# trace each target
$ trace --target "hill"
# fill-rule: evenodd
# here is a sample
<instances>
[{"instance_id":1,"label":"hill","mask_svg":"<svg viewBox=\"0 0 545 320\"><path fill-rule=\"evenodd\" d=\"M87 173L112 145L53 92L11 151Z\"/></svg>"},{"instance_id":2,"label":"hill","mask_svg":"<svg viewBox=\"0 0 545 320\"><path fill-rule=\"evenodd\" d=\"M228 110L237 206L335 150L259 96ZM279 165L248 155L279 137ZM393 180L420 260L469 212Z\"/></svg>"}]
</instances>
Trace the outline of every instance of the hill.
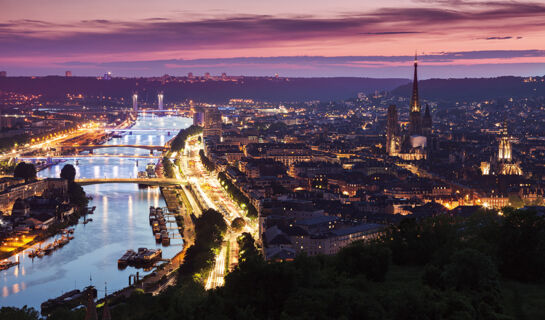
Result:
<instances>
[{"instance_id":1,"label":"hill","mask_svg":"<svg viewBox=\"0 0 545 320\"><path fill-rule=\"evenodd\" d=\"M262 101L277 102L323 100L327 101L351 98L356 96L358 92L389 91L410 81L406 79L341 78L284 78L242 77L227 81L215 80L202 81L196 80L190 81L186 78L170 78L166 80L158 78L115 78L111 80L104 80L88 77L71 77L50 76L46 77L16 77L0 78L0 91L30 94L42 94L45 99L64 99L67 94L82 94L86 96L105 96L115 98L125 97L129 101L133 92L138 91L140 101L155 102L157 93L161 91L165 94L165 103L182 101L188 99L204 102L215 103L224 103L233 98L242 98Z\"/></svg>"},{"instance_id":2,"label":"hill","mask_svg":"<svg viewBox=\"0 0 545 320\"><path fill-rule=\"evenodd\" d=\"M534 78L531 81L527 78L515 77L510 77L486 78L442 79L432 79L419 81L420 97L427 100L456 102L465 101L479 101L488 99L505 98L527 98L545 96L545 83L542 77ZM409 97L412 90L412 82L403 85L391 91L393 95Z\"/></svg>"}]
</instances>

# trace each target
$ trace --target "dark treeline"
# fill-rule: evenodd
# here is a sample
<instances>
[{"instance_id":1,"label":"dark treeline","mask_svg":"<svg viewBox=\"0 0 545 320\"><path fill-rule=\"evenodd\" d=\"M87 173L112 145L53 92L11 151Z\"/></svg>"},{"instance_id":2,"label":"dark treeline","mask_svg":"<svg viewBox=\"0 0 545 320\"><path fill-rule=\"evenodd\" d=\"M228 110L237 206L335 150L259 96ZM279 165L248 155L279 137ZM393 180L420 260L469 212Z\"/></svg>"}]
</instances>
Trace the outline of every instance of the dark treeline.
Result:
<instances>
[{"instance_id":1,"label":"dark treeline","mask_svg":"<svg viewBox=\"0 0 545 320\"><path fill-rule=\"evenodd\" d=\"M170 145L172 153L173 152L180 152L184 150L186 141L188 137L198 134L202 133L203 128L199 126L193 125L191 125L191 126L185 129L181 129L174 139L172 141Z\"/></svg>"},{"instance_id":2,"label":"dark treeline","mask_svg":"<svg viewBox=\"0 0 545 320\"><path fill-rule=\"evenodd\" d=\"M265 262L248 234L239 238L240 254L239 266L225 278L225 286L205 292L198 276L199 265L213 257L194 258L198 266L189 264L181 273L194 276L181 276L178 285L157 297L137 294L112 307L113 319L150 319L421 319L543 319L545 315L545 219L534 212L506 209L503 217L494 212L483 211L469 218L442 216L419 221L408 219L386 231L382 239L372 242L357 242L341 250L337 255L309 257L301 254L292 262ZM208 243L215 243L219 230L205 226L198 226L201 231L213 234L206 237ZM75 319L81 312L62 313L62 319ZM219 216L209 220L220 220Z\"/></svg>"},{"instance_id":3,"label":"dark treeline","mask_svg":"<svg viewBox=\"0 0 545 320\"><path fill-rule=\"evenodd\" d=\"M236 186L231 181L224 172L219 172L217 177L221 184L235 202L244 209L247 209L247 216L252 218L256 218L258 213L254 205L252 204L247 196L243 194L241 190Z\"/></svg>"},{"instance_id":4,"label":"dark treeline","mask_svg":"<svg viewBox=\"0 0 545 320\"><path fill-rule=\"evenodd\" d=\"M200 151L199 149L199 154L201 161L206 169L206 170L210 172L215 170L215 164L204 154L204 150L202 148Z\"/></svg>"}]
</instances>

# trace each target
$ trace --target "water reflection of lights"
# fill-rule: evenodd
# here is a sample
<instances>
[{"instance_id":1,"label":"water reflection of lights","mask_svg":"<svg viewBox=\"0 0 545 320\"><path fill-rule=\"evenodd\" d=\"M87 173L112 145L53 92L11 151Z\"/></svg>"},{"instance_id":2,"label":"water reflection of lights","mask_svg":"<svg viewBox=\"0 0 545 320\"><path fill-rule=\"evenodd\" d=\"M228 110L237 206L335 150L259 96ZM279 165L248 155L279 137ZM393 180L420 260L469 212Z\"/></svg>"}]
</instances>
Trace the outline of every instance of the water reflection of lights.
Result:
<instances>
[{"instance_id":1,"label":"water reflection of lights","mask_svg":"<svg viewBox=\"0 0 545 320\"><path fill-rule=\"evenodd\" d=\"M103 206L103 219L106 223L108 219L108 198L107 196L103 196L102 198Z\"/></svg>"},{"instance_id":2,"label":"water reflection of lights","mask_svg":"<svg viewBox=\"0 0 545 320\"><path fill-rule=\"evenodd\" d=\"M129 220L129 224L132 225L133 208L133 204L132 195L129 195L128 200L128 208Z\"/></svg>"},{"instance_id":3,"label":"water reflection of lights","mask_svg":"<svg viewBox=\"0 0 545 320\"><path fill-rule=\"evenodd\" d=\"M94 174L94 178L100 178L100 167L98 166L93 166Z\"/></svg>"},{"instance_id":4,"label":"water reflection of lights","mask_svg":"<svg viewBox=\"0 0 545 320\"><path fill-rule=\"evenodd\" d=\"M112 174L114 178L118 178L119 174L119 168L116 164L116 166L114 166L112 170L113 172Z\"/></svg>"}]
</instances>

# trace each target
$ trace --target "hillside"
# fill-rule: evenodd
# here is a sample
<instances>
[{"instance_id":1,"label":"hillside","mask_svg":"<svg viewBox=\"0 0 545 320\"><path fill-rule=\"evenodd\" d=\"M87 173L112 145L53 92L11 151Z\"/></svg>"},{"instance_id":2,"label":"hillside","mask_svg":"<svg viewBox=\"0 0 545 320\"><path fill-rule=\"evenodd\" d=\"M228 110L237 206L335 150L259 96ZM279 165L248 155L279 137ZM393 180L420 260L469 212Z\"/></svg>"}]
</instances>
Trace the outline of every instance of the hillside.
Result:
<instances>
[{"instance_id":1,"label":"hillside","mask_svg":"<svg viewBox=\"0 0 545 320\"><path fill-rule=\"evenodd\" d=\"M282 78L244 77L237 81L204 81L190 82L180 78L164 83L157 79L138 78L115 78L111 80L100 80L89 77L70 77L51 76L34 78L26 77L16 77L0 78L0 91L37 94L43 94L46 99L63 99L68 94L82 94L86 96L97 96L124 97L130 101L130 97L134 91L138 91L139 99L143 101L155 102L157 93L162 90L165 96L165 103L182 101L186 99L214 103L223 103L232 98L244 98L262 101L276 102L322 100L335 100L351 98L356 96L358 92L388 91L409 82L407 79L338 78Z\"/></svg>"},{"instance_id":2,"label":"hillside","mask_svg":"<svg viewBox=\"0 0 545 320\"><path fill-rule=\"evenodd\" d=\"M453 79L432 79L419 81L420 97L424 99L455 102L460 101L479 101L488 99L505 98L526 98L545 96L545 82L540 81L545 78L537 78L535 82L524 82L525 78L517 77L500 77L496 78L475 78ZM397 88L390 93L400 96L409 97L412 89L412 83L408 83Z\"/></svg>"}]
</instances>

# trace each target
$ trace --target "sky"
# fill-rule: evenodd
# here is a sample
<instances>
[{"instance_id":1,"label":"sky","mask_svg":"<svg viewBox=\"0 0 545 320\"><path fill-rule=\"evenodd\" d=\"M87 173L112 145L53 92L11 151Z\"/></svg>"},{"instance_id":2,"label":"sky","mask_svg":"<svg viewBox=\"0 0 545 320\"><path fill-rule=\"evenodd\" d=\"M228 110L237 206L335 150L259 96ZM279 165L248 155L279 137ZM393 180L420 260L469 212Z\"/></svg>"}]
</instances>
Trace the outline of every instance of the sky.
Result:
<instances>
[{"instance_id":1,"label":"sky","mask_svg":"<svg viewBox=\"0 0 545 320\"><path fill-rule=\"evenodd\" d=\"M29 75L59 75L70 69L75 76L96 76L109 71L115 76L136 76L185 75L189 72L199 75L208 72L214 74L270 76L276 74L291 77L328 77L343 76L388 78L393 77L410 78L415 52L419 54L420 78L492 77L506 75L528 76L545 75L545 0L536 1L514 0L501 1L473 0L277 0L273 1L255 0L116 0L0 0L0 70L7 70L8 76Z\"/></svg>"}]
</instances>

